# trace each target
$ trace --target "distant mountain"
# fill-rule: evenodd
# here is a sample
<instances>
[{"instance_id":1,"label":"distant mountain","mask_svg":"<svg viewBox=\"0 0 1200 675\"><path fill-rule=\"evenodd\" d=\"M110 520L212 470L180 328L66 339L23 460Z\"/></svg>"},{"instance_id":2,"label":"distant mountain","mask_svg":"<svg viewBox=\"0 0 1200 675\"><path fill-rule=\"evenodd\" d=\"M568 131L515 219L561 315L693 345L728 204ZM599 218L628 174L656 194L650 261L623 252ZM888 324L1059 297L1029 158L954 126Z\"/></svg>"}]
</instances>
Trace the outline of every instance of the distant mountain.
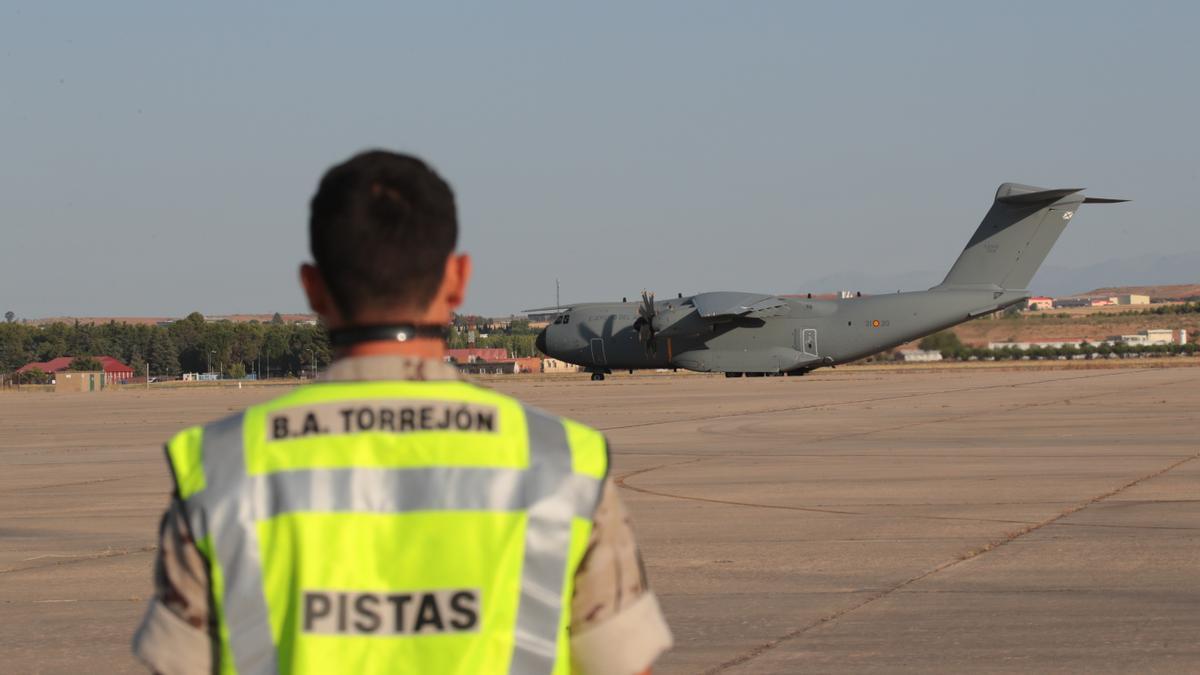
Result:
<instances>
[{"instance_id":1,"label":"distant mountain","mask_svg":"<svg viewBox=\"0 0 1200 675\"><path fill-rule=\"evenodd\" d=\"M1033 278L1031 290L1053 296L1077 294L1103 287L1126 286L1155 286L1173 284L1190 284L1200 282L1200 251L1165 255L1154 254L1110 260L1079 268L1045 267Z\"/></svg>"},{"instance_id":2,"label":"distant mountain","mask_svg":"<svg viewBox=\"0 0 1200 675\"><path fill-rule=\"evenodd\" d=\"M1167 255L1147 255L1115 259L1077 268L1050 266L1041 268L1031 283L1031 290L1039 294L1054 296L1073 295L1104 287L1133 286L1155 286L1171 284L1190 284L1200 282L1200 251ZM799 291L817 293L844 290L874 294L895 292L899 290L923 290L941 282L945 275L945 270L935 271L926 270L893 274L871 274L859 272L846 272L813 279L803 284Z\"/></svg>"},{"instance_id":3,"label":"distant mountain","mask_svg":"<svg viewBox=\"0 0 1200 675\"><path fill-rule=\"evenodd\" d=\"M1186 300L1200 297L1200 283L1194 284L1143 285L1135 286L1107 287L1095 289L1075 296L1078 297L1107 297L1133 294L1149 296L1152 301L1161 300Z\"/></svg>"}]
</instances>

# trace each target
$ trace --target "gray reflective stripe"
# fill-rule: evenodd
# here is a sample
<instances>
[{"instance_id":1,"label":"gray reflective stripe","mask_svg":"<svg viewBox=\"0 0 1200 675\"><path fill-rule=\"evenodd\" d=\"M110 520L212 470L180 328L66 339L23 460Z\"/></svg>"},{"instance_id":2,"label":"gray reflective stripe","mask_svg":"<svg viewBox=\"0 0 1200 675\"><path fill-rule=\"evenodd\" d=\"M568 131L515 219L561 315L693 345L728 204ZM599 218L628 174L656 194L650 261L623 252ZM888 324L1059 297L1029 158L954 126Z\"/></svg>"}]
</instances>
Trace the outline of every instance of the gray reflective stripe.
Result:
<instances>
[{"instance_id":1,"label":"gray reflective stripe","mask_svg":"<svg viewBox=\"0 0 1200 675\"><path fill-rule=\"evenodd\" d=\"M253 504L251 516L254 520L264 520L289 513L302 512L342 512L397 513L428 511L515 511L527 509L543 488L544 480L535 473L521 469L462 467L444 467L397 469L352 467L352 468L293 470L250 477L258 501ZM592 477L571 473L564 477L571 500L571 515L590 519L595 509L595 495L600 488L600 481Z\"/></svg>"},{"instance_id":2,"label":"gray reflective stripe","mask_svg":"<svg viewBox=\"0 0 1200 675\"><path fill-rule=\"evenodd\" d=\"M563 592L571 539L571 519L577 512L577 488L568 478L573 475L571 451L562 421L532 408L525 408L529 442L532 503L529 507L515 631L514 651L509 672L524 674L549 674L554 670L562 611ZM595 492L588 492L588 502L595 504Z\"/></svg>"},{"instance_id":3,"label":"gray reflective stripe","mask_svg":"<svg viewBox=\"0 0 1200 675\"><path fill-rule=\"evenodd\" d=\"M264 588L262 565L257 529L251 516L251 504L256 503L255 484L247 480L243 446L242 418L240 414L206 426L203 435L202 459L206 483L205 489L191 499L202 505L207 529L212 535L215 553L223 572L223 618L228 630L233 659L240 675L277 673L277 653L272 634Z\"/></svg>"}]
</instances>

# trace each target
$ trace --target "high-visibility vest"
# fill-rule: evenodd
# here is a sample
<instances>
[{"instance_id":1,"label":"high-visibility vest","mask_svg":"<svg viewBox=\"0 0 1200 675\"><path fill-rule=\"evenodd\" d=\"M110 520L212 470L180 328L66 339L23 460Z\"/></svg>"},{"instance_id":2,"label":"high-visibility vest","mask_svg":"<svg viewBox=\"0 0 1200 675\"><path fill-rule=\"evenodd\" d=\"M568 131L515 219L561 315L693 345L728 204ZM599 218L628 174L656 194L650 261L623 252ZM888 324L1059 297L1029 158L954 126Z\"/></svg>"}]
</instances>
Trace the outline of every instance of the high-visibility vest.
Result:
<instances>
[{"instance_id":1,"label":"high-visibility vest","mask_svg":"<svg viewBox=\"0 0 1200 675\"><path fill-rule=\"evenodd\" d=\"M168 458L195 542L208 564L219 639L219 670L224 673L565 673L571 670L567 630L574 573L584 555L608 465L606 442L597 430L523 406L509 397L458 381L414 382L318 382L210 425L183 430L167 444Z\"/></svg>"}]
</instances>

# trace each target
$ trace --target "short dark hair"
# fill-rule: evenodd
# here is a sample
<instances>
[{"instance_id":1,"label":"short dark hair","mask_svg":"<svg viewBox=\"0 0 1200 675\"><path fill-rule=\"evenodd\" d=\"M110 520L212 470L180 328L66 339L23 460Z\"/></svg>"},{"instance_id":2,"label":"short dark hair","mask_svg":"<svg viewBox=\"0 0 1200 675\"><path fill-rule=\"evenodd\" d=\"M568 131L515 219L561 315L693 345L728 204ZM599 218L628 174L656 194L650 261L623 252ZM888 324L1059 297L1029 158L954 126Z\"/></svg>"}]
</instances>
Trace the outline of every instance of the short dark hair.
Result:
<instances>
[{"instance_id":1,"label":"short dark hair","mask_svg":"<svg viewBox=\"0 0 1200 675\"><path fill-rule=\"evenodd\" d=\"M311 253L339 310L350 320L363 309L394 307L418 311L426 308L433 298L444 275L446 260L456 247L458 230L454 195L449 185L421 159L408 155L372 149L327 170L311 202L309 228Z\"/></svg>"}]
</instances>

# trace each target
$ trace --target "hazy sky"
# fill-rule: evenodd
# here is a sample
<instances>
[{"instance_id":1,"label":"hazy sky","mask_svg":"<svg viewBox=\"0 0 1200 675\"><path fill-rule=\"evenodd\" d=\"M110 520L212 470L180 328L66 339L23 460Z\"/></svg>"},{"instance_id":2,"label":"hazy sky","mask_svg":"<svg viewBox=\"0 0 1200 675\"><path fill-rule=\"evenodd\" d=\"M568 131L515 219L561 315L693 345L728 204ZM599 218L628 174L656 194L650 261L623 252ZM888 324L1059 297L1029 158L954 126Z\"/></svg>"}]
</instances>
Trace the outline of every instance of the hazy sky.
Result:
<instances>
[{"instance_id":1,"label":"hazy sky","mask_svg":"<svg viewBox=\"0 0 1200 675\"><path fill-rule=\"evenodd\" d=\"M790 2L534 3L443 3L419 12L388 2L366 8L317 3L67 3L3 1L0 8L0 306L27 317L67 314L170 315L303 310L294 268L307 256L306 205L324 168L373 145L414 152L432 162L457 190L464 249L476 256L476 280L466 310L497 314L553 302L556 276L565 301L612 299L648 288L662 295L720 289L795 293L806 280L854 268L880 273L948 268L982 217L998 184L1008 180L1136 199L1123 207L1085 208L1055 248L1047 264L1076 267L1120 256L1200 250L1195 210L1200 188L1200 4L1191 2L815 3Z\"/></svg>"}]
</instances>

